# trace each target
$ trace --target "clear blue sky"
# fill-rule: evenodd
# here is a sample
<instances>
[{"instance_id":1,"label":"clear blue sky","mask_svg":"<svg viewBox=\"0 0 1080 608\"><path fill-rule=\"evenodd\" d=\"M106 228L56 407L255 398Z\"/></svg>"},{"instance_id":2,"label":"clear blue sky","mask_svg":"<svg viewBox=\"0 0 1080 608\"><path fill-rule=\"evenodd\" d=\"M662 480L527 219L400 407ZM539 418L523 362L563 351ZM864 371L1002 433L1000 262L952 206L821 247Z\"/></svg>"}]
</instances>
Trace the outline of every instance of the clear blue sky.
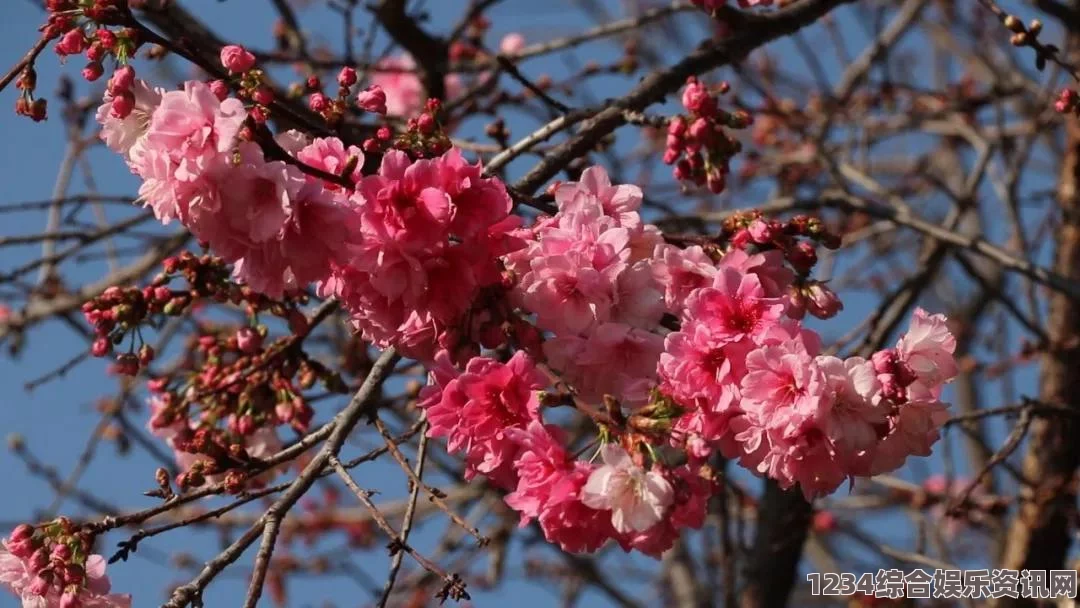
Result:
<instances>
[{"instance_id":1,"label":"clear blue sky","mask_svg":"<svg viewBox=\"0 0 1080 608\"><path fill-rule=\"evenodd\" d=\"M20 360L0 359L0 384L8 389L0 395L0 433L21 433L34 453L66 474L74 464L98 418L93 409L94 398L116 392L114 383L103 375L104 363L95 360L78 366L67 377L28 394L21 386L84 347L69 329L57 322L34 328ZM5 186L0 202L48 199L63 150L62 123L57 118L39 125L13 115L14 90L7 90L0 100L0 126L6 138L0 148L0 175ZM194 576L163 561L164 552L182 548L200 562L217 553L218 538L181 532L147 542L128 563L109 567L115 588L135 594L135 607L159 605L167 583L185 581ZM503 33L520 30L531 43L590 27L591 23L566 0L538 3L527 0L507 0L490 12L495 28L486 42L494 47ZM149 488L154 465L137 446L131 458L114 457L114 445L106 445L79 485L128 509L152 504L139 493ZM183 4L201 16L224 38L262 48L270 47L269 27L275 16L264 0L183 0ZM0 521L7 525L31 517L32 509L47 506L54 495L40 479L32 478L9 452L0 451L0 469L7 486L0 504ZM518 543L510 557L509 582L492 595L472 586L476 606L500 605L509 600L522 608L557 604L552 585L523 581L522 548ZM316 580L301 575L290 588L291 606L365 605L370 596L352 581L338 577ZM10 65L33 43L42 14L26 0L6 0L4 36L0 37L0 65ZM88 155L99 192L110 194L132 194L137 186L118 158L106 150L98 148ZM242 565L211 585L205 600L210 607L237 605L247 583L248 569ZM361 470L361 485L382 490L385 497L399 496L405 487L399 470L379 464ZM83 62L76 60L62 68L50 50L38 62L40 89L50 94L62 69L75 78L80 94L89 91L76 75ZM856 294L846 297L847 310L823 330L828 335L837 336L868 314L872 299ZM309 35L338 46L340 26L330 13L321 10L301 14ZM39 232L45 223L42 214L0 215L0 236ZM427 1L434 30L445 31L457 18L466 2ZM626 89L632 80L606 76L590 89L591 98L569 100L576 105L586 105ZM387 567L384 552L376 550L355 559L380 587ZM546 71L557 77L575 68L555 58L526 63L525 73L534 76ZM0 249L0 268L6 270L37 254L37 247ZM840 23L852 49L866 41L864 28L845 16ZM417 537L419 548L428 551L446 523L436 518ZM604 59L615 57L612 44L592 44L580 56ZM904 475L919 480L936 460L910 465ZM70 275L73 282L101 275L102 265L87 265L84 275ZM521 117L511 117L509 124L516 137L527 131ZM1029 393L1033 390L1033 374L1025 373L1017 390ZM643 560L618 557L616 563L628 566L650 565ZM71 192L85 192L82 173L76 173ZM619 15L619 2L612 0L596 3ZM121 535L111 535L102 550L107 556ZM323 552L341 546L340 538L316 547ZM16 605L14 598L0 593L0 608ZM628 148L635 144L632 135L623 135L618 145ZM64 512L81 513L79 506L69 500L63 507ZM521 172L532 160L513 164L512 174ZM889 539L901 548L910 544L910 538ZM583 605L605 605L603 598L593 597ZM651 603L648 589L636 596L645 603ZM829 62L827 72L835 78L837 66ZM773 56L784 60L795 55L780 52ZM145 423L145 413L135 416L137 425ZM137 65L144 75L150 72L143 62ZM812 44L822 32L818 31L807 38ZM988 405L999 404L992 395L987 395ZM790 51L792 45L784 43L775 48ZM744 200L740 206L752 206L757 200ZM465 125L465 132L475 131L477 125ZM1047 184L1028 184L1024 187L1036 189Z\"/></svg>"}]
</instances>

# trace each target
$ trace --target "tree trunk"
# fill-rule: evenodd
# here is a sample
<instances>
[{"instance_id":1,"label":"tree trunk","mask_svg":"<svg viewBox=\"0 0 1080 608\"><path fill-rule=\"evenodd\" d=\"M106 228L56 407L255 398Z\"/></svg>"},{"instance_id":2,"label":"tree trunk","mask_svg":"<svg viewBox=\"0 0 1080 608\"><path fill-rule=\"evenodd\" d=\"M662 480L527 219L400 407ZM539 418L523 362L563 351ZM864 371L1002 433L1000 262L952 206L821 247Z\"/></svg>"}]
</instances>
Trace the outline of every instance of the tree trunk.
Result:
<instances>
[{"instance_id":1,"label":"tree trunk","mask_svg":"<svg viewBox=\"0 0 1080 608\"><path fill-rule=\"evenodd\" d=\"M1018 514L1011 525L1001 568L1047 570L1063 568L1073 533L1077 490L1074 479L1080 456L1080 428L1076 418L1069 416L1039 417L1031 423L1028 445L1022 468L1024 478L1031 484L1021 489ZM1056 292L1051 296L1047 332L1053 341L1043 356L1040 380L1040 400L1080 410L1080 374L1077 370L1080 352L1080 306L1066 295ZM1067 118L1066 145L1058 191L1060 215L1056 228L1054 270L1072 280L1080 280L1080 123L1074 118ZM999 606L1034 606L1032 600L1004 600Z\"/></svg>"},{"instance_id":2,"label":"tree trunk","mask_svg":"<svg viewBox=\"0 0 1080 608\"><path fill-rule=\"evenodd\" d=\"M779 488L774 480L766 480L764 494L760 502L753 551L745 570L746 586L742 592L740 604L742 608L784 608L796 583L797 569L807 535L813 507L806 501L798 488L786 491Z\"/></svg>"}]
</instances>

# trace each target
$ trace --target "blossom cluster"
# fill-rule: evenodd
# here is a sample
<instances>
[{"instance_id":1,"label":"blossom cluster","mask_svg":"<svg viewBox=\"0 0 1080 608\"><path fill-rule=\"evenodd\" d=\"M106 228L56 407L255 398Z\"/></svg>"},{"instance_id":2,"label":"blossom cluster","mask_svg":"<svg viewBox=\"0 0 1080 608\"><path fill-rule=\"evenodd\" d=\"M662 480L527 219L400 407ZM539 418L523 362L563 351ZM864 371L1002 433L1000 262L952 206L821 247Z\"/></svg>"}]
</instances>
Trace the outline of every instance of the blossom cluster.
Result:
<instances>
[{"instance_id":1,"label":"blossom cluster","mask_svg":"<svg viewBox=\"0 0 1080 608\"><path fill-rule=\"evenodd\" d=\"M105 574L106 561L103 556L91 553L92 537L77 528L69 519L61 518L37 527L26 524L18 525L3 542L0 551L0 583L8 587L19 597L26 608L131 608L131 596L110 593L110 580Z\"/></svg>"},{"instance_id":2,"label":"blossom cluster","mask_svg":"<svg viewBox=\"0 0 1080 608\"><path fill-rule=\"evenodd\" d=\"M908 455L927 455L938 434L946 407L938 401L942 384L955 375L954 340L941 317L917 311L910 330L893 349L881 351L870 360L821 355L820 338L798 321L807 312L826 319L839 309L839 302L824 284L806 279L816 259L810 240L836 247L836 239L814 220L799 218L784 224L746 213L725 225L724 241L680 248L664 241L658 230L640 219L641 191L632 185L612 185L601 167L586 169L580 180L554 189L560 213L540 220L528 231L527 245L503 260L514 281L509 297L520 313L529 315L545 336L541 347L518 352L506 362L479 356L457 371L446 356L441 357L421 398L434 436L447 438L449 450L464 453L467 476L482 475L510 492L506 502L521 513L523 523L536 519L548 540L572 551L594 550L608 540L655 555L670 547L681 527L698 525L712 484L704 459L716 449L787 488L797 485L809 499L832 492L846 479L899 468ZM560 430L543 419L543 410L561 400L554 392L542 392L552 385L570 387L569 401L602 424L601 466L572 458ZM657 451L666 445L686 451L687 464L667 467ZM678 318L678 330L662 336L665 314ZM601 401L608 412L595 411Z\"/></svg>"},{"instance_id":3,"label":"blossom cluster","mask_svg":"<svg viewBox=\"0 0 1080 608\"><path fill-rule=\"evenodd\" d=\"M712 193L721 193L725 188L731 158L741 150L741 143L728 134L726 129L744 129L752 124L752 116L742 109L729 113L719 108L716 95L695 77L689 77L680 101L689 114L676 116L668 122L666 145L663 158L665 163L674 165L673 174L677 180L707 187ZM722 83L718 92L725 93L728 89L727 83Z\"/></svg>"},{"instance_id":4,"label":"blossom cluster","mask_svg":"<svg viewBox=\"0 0 1080 608\"><path fill-rule=\"evenodd\" d=\"M105 140L143 181L140 196L162 222L179 221L224 262L249 291L283 299L314 283L320 296L338 298L362 339L427 364L431 380L418 399L430 423L428 432L464 458L466 478L481 476L503 490L524 524L536 520L548 540L570 551L594 551L609 541L656 556L671 546L682 528L700 526L715 483L705 459L715 451L812 499L833 492L846 479L895 470L911 455L927 456L943 422L942 386L956 374L955 343L943 317L920 310L897 345L866 358L825 355L818 335L801 324L806 313L828 319L843 306L826 284L811 278L818 246L836 248L840 241L819 221L801 215L783 223L752 212L731 215L716 236L671 238L641 218L641 188L613 183L602 167L585 168L578 180L553 186L557 212L523 228L507 187L453 148L433 151L409 145L382 150L377 172L362 175L365 151L334 138L310 139L290 130L268 141L242 101L209 84L188 81L182 91L159 91L118 69L98 117ZM204 328L183 379L155 379L151 429L175 450L184 469L181 488L222 481L238 490L280 446L274 427L286 423L303 432L312 415L301 394L317 377L332 385L332 376L290 346L307 332L264 346L265 330L254 324L238 331ZM731 143L720 127L745 126L745 118L720 111L711 92L692 80L683 95L690 116L672 120L668 147L695 171L685 177L721 187ZM573 445L547 412L562 405L577 409L598 425L598 436L590 445ZM111 343L125 303L116 292L94 311ZM421 137L441 134L436 100L409 122L409 132ZM253 60L240 49L222 53L222 63L232 72L254 73ZM164 306L178 295L155 290L129 294ZM338 80L344 91L358 83L344 71Z\"/></svg>"}]
</instances>

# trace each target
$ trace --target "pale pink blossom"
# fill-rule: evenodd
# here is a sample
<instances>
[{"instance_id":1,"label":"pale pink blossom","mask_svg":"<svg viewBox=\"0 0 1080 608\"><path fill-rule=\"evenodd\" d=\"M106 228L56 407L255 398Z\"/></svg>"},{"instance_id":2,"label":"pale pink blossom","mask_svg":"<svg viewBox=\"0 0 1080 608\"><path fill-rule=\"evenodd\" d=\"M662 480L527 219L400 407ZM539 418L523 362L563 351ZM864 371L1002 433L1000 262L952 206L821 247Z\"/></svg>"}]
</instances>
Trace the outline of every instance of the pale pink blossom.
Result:
<instances>
[{"instance_id":1,"label":"pale pink blossom","mask_svg":"<svg viewBox=\"0 0 1080 608\"><path fill-rule=\"evenodd\" d=\"M606 393L633 404L648 396L640 390L640 381L650 382L655 378L657 361L663 349L663 338L657 334L619 323L600 323L584 336L560 335L544 343L544 352L552 366L561 371L563 379L570 383L586 401L599 402Z\"/></svg>"},{"instance_id":2,"label":"pale pink blossom","mask_svg":"<svg viewBox=\"0 0 1080 608\"><path fill-rule=\"evenodd\" d=\"M162 94L160 103L153 113L146 136L146 146L167 153L177 167L173 176L182 181L190 181L198 178L212 161L235 146L237 135L247 115L242 102L233 98L219 101L207 84L197 81L187 81L182 91L170 91Z\"/></svg>"},{"instance_id":3,"label":"pale pink blossom","mask_svg":"<svg viewBox=\"0 0 1080 608\"><path fill-rule=\"evenodd\" d=\"M710 285L717 272L716 267L701 247L696 245L683 249L665 244L658 247L655 253L652 267L657 279L664 288L664 302L668 311L674 314L680 314L690 293L697 289Z\"/></svg>"},{"instance_id":4,"label":"pale pink blossom","mask_svg":"<svg viewBox=\"0 0 1080 608\"><path fill-rule=\"evenodd\" d=\"M501 40L499 46L500 53L508 55L517 55L525 46L526 42L525 37L520 33L516 32L512 32L505 35Z\"/></svg>"},{"instance_id":5,"label":"pale pink blossom","mask_svg":"<svg viewBox=\"0 0 1080 608\"><path fill-rule=\"evenodd\" d=\"M371 84L379 87L384 91L386 98L387 115L409 118L422 109L424 101L424 91L423 86L416 72L416 63L412 56L404 54L383 59L377 65L371 79ZM448 75L445 80L445 100L451 100L459 96L463 88L460 79L457 75Z\"/></svg>"},{"instance_id":6,"label":"pale pink blossom","mask_svg":"<svg viewBox=\"0 0 1080 608\"><path fill-rule=\"evenodd\" d=\"M916 308L909 330L898 342L896 349L900 358L917 376L919 381L929 386L942 384L952 379L957 373L957 364L953 354L956 348L956 339L948 328L945 316L940 314L931 315L922 308Z\"/></svg>"},{"instance_id":7,"label":"pale pink blossom","mask_svg":"<svg viewBox=\"0 0 1080 608\"><path fill-rule=\"evenodd\" d=\"M582 503L593 509L611 511L612 526L618 533L644 532L659 522L672 503L674 492L670 484L660 472L646 470L636 465L626 450L616 444L607 444L601 448L601 456L604 464L591 473L582 491Z\"/></svg>"},{"instance_id":8,"label":"pale pink blossom","mask_svg":"<svg viewBox=\"0 0 1080 608\"><path fill-rule=\"evenodd\" d=\"M825 374L832 401L831 409L824 427L826 433L841 456L852 460L861 452L872 449L879 440L878 429L887 428L888 408L881 400L881 387L871 363L859 357L853 357L843 360L830 356L818 356L816 362Z\"/></svg>"},{"instance_id":9,"label":"pale pink blossom","mask_svg":"<svg viewBox=\"0 0 1080 608\"><path fill-rule=\"evenodd\" d=\"M308 166L324 171L333 175L342 176L347 167L352 167L348 178L355 183L363 176L361 172L364 162L364 155L360 148L353 146L346 148L343 142L334 136L325 138L316 138L296 153L297 160ZM328 190L336 192L341 189L341 185L309 175L306 177L310 181L322 181L323 186Z\"/></svg>"},{"instance_id":10,"label":"pale pink blossom","mask_svg":"<svg viewBox=\"0 0 1080 608\"><path fill-rule=\"evenodd\" d=\"M127 158L131 149L143 139L149 128L152 115L160 103L164 90L153 88L144 81L136 80L128 90L132 93L134 100L133 110L123 118L117 118L112 111L112 105L116 97L107 93L102 104L97 111L96 118L102 127L100 137L110 149Z\"/></svg>"}]
</instances>

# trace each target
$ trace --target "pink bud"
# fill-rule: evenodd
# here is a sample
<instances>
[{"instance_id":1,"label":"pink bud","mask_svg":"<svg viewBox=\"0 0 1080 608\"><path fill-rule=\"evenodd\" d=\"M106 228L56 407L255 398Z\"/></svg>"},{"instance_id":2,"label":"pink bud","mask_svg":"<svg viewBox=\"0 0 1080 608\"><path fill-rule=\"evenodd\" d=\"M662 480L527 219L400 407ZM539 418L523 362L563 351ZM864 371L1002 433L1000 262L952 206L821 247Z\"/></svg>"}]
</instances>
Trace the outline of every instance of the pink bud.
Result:
<instances>
[{"instance_id":1,"label":"pink bud","mask_svg":"<svg viewBox=\"0 0 1080 608\"><path fill-rule=\"evenodd\" d=\"M893 374L879 374L877 379L881 382L882 388L882 394L885 398L894 402L902 402L906 401L906 390L897 380Z\"/></svg>"},{"instance_id":2,"label":"pink bud","mask_svg":"<svg viewBox=\"0 0 1080 608\"><path fill-rule=\"evenodd\" d=\"M802 289L793 285L788 288L786 296L787 309L786 314L793 319L800 320L804 318L806 310L806 299Z\"/></svg>"},{"instance_id":3,"label":"pink bud","mask_svg":"<svg viewBox=\"0 0 1080 608\"><path fill-rule=\"evenodd\" d=\"M112 342L106 337L97 337L92 344L91 351L92 356L97 357L105 357L112 349Z\"/></svg>"},{"instance_id":4,"label":"pink bud","mask_svg":"<svg viewBox=\"0 0 1080 608\"><path fill-rule=\"evenodd\" d=\"M338 77L338 82L341 87L350 87L356 83L358 79L357 73L355 69L346 65L340 70Z\"/></svg>"},{"instance_id":5,"label":"pink bud","mask_svg":"<svg viewBox=\"0 0 1080 608\"><path fill-rule=\"evenodd\" d=\"M102 48L111 50L115 48L117 41L115 34L111 31L100 27L95 34L96 39Z\"/></svg>"},{"instance_id":6,"label":"pink bud","mask_svg":"<svg viewBox=\"0 0 1080 608\"><path fill-rule=\"evenodd\" d=\"M692 76L682 94L682 103L688 110L700 116L712 116L716 111L716 102L707 91L706 87L694 78Z\"/></svg>"},{"instance_id":7,"label":"pink bud","mask_svg":"<svg viewBox=\"0 0 1080 608\"><path fill-rule=\"evenodd\" d=\"M49 562L49 552L44 547L40 547L33 552L28 561L31 568L35 571L41 570L47 566Z\"/></svg>"},{"instance_id":8,"label":"pink bud","mask_svg":"<svg viewBox=\"0 0 1080 608\"><path fill-rule=\"evenodd\" d=\"M223 66L228 69L231 73L241 73L250 70L255 64L255 57L243 47L238 45L227 45L220 50L220 60Z\"/></svg>"},{"instance_id":9,"label":"pink bud","mask_svg":"<svg viewBox=\"0 0 1080 608\"><path fill-rule=\"evenodd\" d=\"M776 235L772 225L762 219L758 218L753 221L748 228L751 236L756 243L763 244L770 242L774 239Z\"/></svg>"},{"instance_id":10,"label":"pink bud","mask_svg":"<svg viewBox=\"0 0 1080 608\"><path fill-rule=\"evenodd\" d=\"M255 423L252 416L246 414L237 419L236 431L241 435L246 436L252 434L255 430Z\"/></svg>"},{"instance_id":11,"label":"pink bud","mask_svg":"<svg viewBox=\"0 0 1080 608\"><path fill-rule=\"evenodd\" d=\"M28 590L31 594L39 597L46 595L50 586L50 581L44 575L36 575L29 585Z\"/></svg>"},{"instance_id":12,"label":"pink bud","mask_svg":"<svg viewBox=\"0 0 1080 608\"><path fill-rule=\"evenodd\" d=\"M428 113L423 113L418 117L417 124L418 129L422 134L429 135L435 131L436 126L436 122L433 116Z\"/></svg>"},{"instance_id":13,"label":"pink bud","mask_svg":"<svg viewBox=\"0 0 1080 608\"><path fill-rule=\"evenodd\" d=\"M65 544L58 543L53 546L50 555L51 559L60 562L66 562L71 558L72 554L71 548Z\"/></svg>"},{"instance_id":14,"label":"pink bud","mask_svg":"<svg viewBox=\"0 0 1080 608\"><path fill-rule=\"evenodd\" d=\"M34 527L28 524L19 524L12 532L9 538L10 541L22 541L31 539L34 534Z\"/></svg>"},{"instance_id":15,"label":"pink bud","mask_svg":"<svg viewBox=\"0 0 1080 608\"><path fill-rule=\"evenodd\" d=\"M223 101L228 98L229 92L229 86L224 80L214 80L209 85L211 91L219 101Z\"/></svg>"},{"instance_id":16,"label":"pink bud","mask_svg":"<svg viewBox=\"0 0 1080 608\"><path fill-rule=\"evenodd\" d=\"M110 115L119 119L123 119L129 116L135 108L135 98L133 93L129 90L123 90L112 99Z\"/></svg>"},{"instance_id":17,"label":"pink bud","mask_svg":"<svg viewBox=\"0 0 1080 608\"><path fill-rule=\"evenodd\" d=\"M126 65L114 71L114 72L108 83L108 92L113 95L117 95L121 92L129 90L134 83L136 74L134 69L130 65Z\"/></svg>"},{"instance_id":18,"label":"pink bud","mask_svg":"<svg viewBox=\"0 0 1080 608\"><path fill-rule=\"evenodd\" d=\"M253 327L243 327L237 331L236 337L238 346L240 350L248 354L253 354L259 351L262 345L262 336Z\"/></svg>"},{"instance_id":19,"label":"pink bud","mask_svg":"<svg viewBox=\"0 0 1080 608\"><path fill-rule=\"evenodd\" d=\"M61 38L56 46L56 51L60 56L81 54L88 46L88 42L82 30L77 27L66 32Z\"/></svg>"},{"instance_id":20,"label":"pink bud","mask_svg":"<svg viewBox=\"0 0 1080 608\"><path fill-rule=\"evenodd\" d=\"M788 259L798 272L808 272L817 263L817 256L815 248L808 241L799 241L796 245L787 251L787 255Z\"/></svg>"},{"instance_id":21,"label":"pink bud","mask_svg":"<svg viewBox=\"0 0 1080 608\"><path fill-rule=\"evenodd\" d=\"M309 106L312 111L319 113L324 112L329 106L329 99L322 93L316 92L311 95L309 99Z\"/></svg>"},{"instance_id":22,"label":"pink bud","mask_svg":"<svg viewBox=\"0 0 1080 608\"><path fill-rule=\"evenodd\" d=\"M82 75L87 82L93 82L97 80L102 76L104 69L101 63L97 61L92 61L83 68Z\"/></svg>"},{"instance_id":23,"label":"pink bud","mask_svg":"<svg viewBox=\"0 0 1080 608\"><path fill-rule=\"evenodd\" d=\"M521 52L526 43L525 38L521 33L513 32L504 36L500 42L499 48L501 53L507 55L515 55Z\"/></svg>"},{"instance_id":24,"label":"pink bud","mask_svg":"<svg viewBox=\"0 0 1080 608\"><path fill-rule=\"evenodd\" d=\"M828 319L836 315L839 311L843 309L843 305L838 296L834 292L821 282L813 281L806 287L807 298L806 302L808 311L814 316L823 319Z\"/></svg>"},{"instance_id":25,"label":"pink bud","mask_svg":"<svg viewBox=\"0 0 1080 608\"><path fill-rule=\"evenodd\" d=\"M266 87L259 87L253 95L253 99L259 104L264 106L268 106L272 104L274 100L274 96L273 91Z\"/></svg>"},{"instance_id":26,"label":"pink bud","mask_svg":"<svg viewBox=\"0 0 1080 608\"><path fill-rule=\"evenodd\" d=\"M896 367L898 362L897 352L893 349L888 349L875 352L870 358L876 373L883 374L892 373Z\"/></svg>"},{"instance_id":27,"label":"pink bud","mask_svg":"<svg viewBox=\"0 0 1080 608\"><path fill-rule=\"evenodd\" d=\"M366 111L382 115L387 114L386 99L386 95L382 88L376 84L358 93L356 102L359 107Z\"/></svg>"},{"instance_id":28,"label":"pink bud","mask_svg":"<svg viewBox=\"0 0 1080 608\"><path fill-rule=\"evenodd\" d=\"M668 124L667 133L672 136L679 137L685 134L687 128L687 124L685 120L682 116L675 116Z\"/></svg>"},{"instance_id":29,"label":"pink bud","mask_svg":"<svg viewBox=\"0 0 1080 608\"><path fill-rule=\"evenodd\" d=\"M697 118L690 126L688 132L690 137L700 142L705 142L709 141L711 134L711 126L708 120L704 118Z\"/></svg>"}]
</instances>

